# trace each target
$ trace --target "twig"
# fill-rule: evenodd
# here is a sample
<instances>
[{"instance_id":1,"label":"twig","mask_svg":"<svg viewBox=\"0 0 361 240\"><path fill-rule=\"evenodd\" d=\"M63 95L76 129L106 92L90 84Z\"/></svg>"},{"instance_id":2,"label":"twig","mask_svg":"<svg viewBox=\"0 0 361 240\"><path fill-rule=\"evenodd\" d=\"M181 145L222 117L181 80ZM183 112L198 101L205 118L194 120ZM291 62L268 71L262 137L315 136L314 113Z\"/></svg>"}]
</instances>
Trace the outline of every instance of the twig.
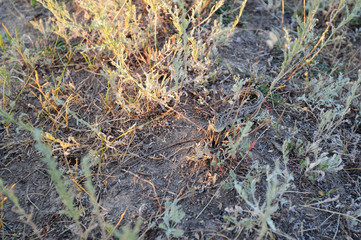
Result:
<instances>
[{"instance_id":1,"label":"twig","mask_svg":"<svg viewBox=\"0 0 361 240\"><path fill-rule=\"evenodd\" d=\"M152 186L156 200L157 200L159 207L160 210L162 207L160 201L158 197L158 195L156 191L155 187L153 183L140 177L136 174L127 170L123 169L120 169L123 171L132 175L140 180L145 182Z\"/></svg>"},{"instance_id":2,"label":"twig","mask_svg":"<svg viewBox=\"0 0 361 240\"><path fill-rule=\"evenodd\" d=\"M333 240L336 238L338 231L340 218L340 214L338 217L336 230L334 236L333 235Z\"/></svg>"},{"instance_id":3,"label":"twig","mask_svg":"<svg viewBox=\"0 0 361 240\"><path fill-rule=\"evenodd\" d=\"M215 197L219 192L219 191L223 185L224 184L220 184L220 185L217 189L215 193L206 205L200 212L196 217L197 220L199 217L209 205L213 200ZM236 170L238 167L248 155L249 150L247 153L248 154L245 154L243 158L239 161L235 168ZM227 182L230 177L229 175L225 180L224 182Z\"/></svg>"},{"instance_id":4,"label":"twig","mask_svg":"<svg viewBox=\"0 0 361 240\"><path fill-rule=\"evenodd\" d=\"M302 205L304 206L300 206L305 208L308 207L306 208L311 208L313 209L322 211L331 213L335 214L349 218L350 218L360 223L361 223L361 221L356 218L356 217L342 213L329 210L325 209L318 208L307 205Z\"/></svg>"}]
</instances>

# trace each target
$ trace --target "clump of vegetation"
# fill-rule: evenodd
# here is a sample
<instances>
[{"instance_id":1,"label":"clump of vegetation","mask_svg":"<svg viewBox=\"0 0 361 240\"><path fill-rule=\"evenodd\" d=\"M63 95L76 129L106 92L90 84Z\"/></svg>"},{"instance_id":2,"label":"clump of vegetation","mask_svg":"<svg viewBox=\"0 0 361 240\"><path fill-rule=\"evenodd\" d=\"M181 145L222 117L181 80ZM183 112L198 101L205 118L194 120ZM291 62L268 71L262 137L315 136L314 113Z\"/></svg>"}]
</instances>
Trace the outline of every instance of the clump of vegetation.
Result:
<instances>
[{"instance_id":1,"label":"clump of vegetation","mask_svg":"<svg viewBox=\"0 0 361 240\"><path fill-rule=\"evenodd\" d=\"M176 225L181 222L185 215L185 212L179 207L181 206L177 206L177 199L175 199L172 204L167 198L167 200L165 206L165 210L164 214L163 221L159 226L161 229L165 230L166 235L169 239L171 237L179 237L183 236L184 232L183 230L176 228Z\"/></svg>"},{"instance_id":2,"label":"clump of vegetation","mask_svg":"<svg viewBox=\"0 0 361 240\"><path fill-rule=\"evenodd\" d=\"M245 3L240 10L236 21L228 26L222 26L220 22L212 16L223 5L225 1L217 1L212 7L208 6L209 2L202 0L191 4L184 1L146 1L142 2L122 1L102 1L96 3L92 1L82 1L76 2L76 14L72 14L64 2L39 0L39 2L53 13L54 17L45 24L41 22L34 22L34 26L45 35L50 32L57 34L70 46L74 44L79 44L76 50L80 51L87 63L90 69L97 70L108 79L110 87L117 101L128 114L144 114L157 108L159 104L168 109L170 101L177 102L185 85L203 86L215 73L210 70L210 66L214 65L216 58L217 46L225 42L232 32L242 13Z\"/></svg>"}]
</instances>

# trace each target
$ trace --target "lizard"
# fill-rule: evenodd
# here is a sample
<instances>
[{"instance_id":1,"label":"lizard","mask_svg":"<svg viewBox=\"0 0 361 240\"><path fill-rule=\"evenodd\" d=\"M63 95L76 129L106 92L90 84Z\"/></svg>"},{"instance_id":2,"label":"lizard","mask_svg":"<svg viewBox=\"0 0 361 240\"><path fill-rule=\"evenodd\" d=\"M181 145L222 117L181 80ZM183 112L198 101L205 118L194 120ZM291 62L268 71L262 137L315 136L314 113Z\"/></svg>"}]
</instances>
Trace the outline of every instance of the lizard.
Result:
<instances>
[{"instance_id":1,"label":"lizard","mask_svg":"<svg viewBox=\"0 0 361 240\"><path fill-rule=\"evenodd\" d=\"M240 104L234 104L229 108L222 112L217 114L215 122L212 126L214 132L219 133L228 127L232 125L232 121L237 121L245 116L249 117L253 115L253 116L257 114L264 99L263 93L256 89L252 88L242 88L239 93L240 97L236 102L236 103L246 99L246 95L253 95L257 97L254 103L250 104L244 104L244 101Z\"/></svg>"}]
</instances>

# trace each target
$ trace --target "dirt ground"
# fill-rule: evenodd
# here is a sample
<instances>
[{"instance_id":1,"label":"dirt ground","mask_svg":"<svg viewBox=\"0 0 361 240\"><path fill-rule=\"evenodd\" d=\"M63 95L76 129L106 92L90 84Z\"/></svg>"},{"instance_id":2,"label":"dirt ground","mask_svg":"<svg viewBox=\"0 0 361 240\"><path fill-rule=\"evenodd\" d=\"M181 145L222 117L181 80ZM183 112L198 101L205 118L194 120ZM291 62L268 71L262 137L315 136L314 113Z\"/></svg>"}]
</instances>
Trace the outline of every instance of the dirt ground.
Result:
<instances>
[{"instance_id":1,"label":"dirt ground","mask_svg":"<svg viewBox=\"0 0 361 240\"><path fill-rule=\"evenodd\" d=\"M158 120L148 123L162 112L128 121L118 114L116 108L109 112L104 106L101 96L106 94L107 80L98 74L87 71L78 64L68 68L64 81L72 84L75 88L63 90L75 95L77 99L70 108L82 119L92 124L98 124L98 128L108 136L118 136L135 122L148 124L121 139L100 157L102 164L93 168L94 174L93 180L102 213L107 221L116 224L126 209L126 212L120 226L129 225L133 226L138 218L142 220L139 236L143 239L166 239L164 231L156 226L162 221L165 199L176 199L186 214L177 228L184 230L183 239L255 239L258 231L242 229L228 222L226 216L238 215L238 219L251 216L251 210L234 189L224 187L224 182L230 181L229 170L234 168L238 181L245 179L247 175L263 175L257 186L256 196L263 203L267 189L266 168L256 172L250 167L256 163L260 166L274 166L275 159L282 159L282 145L284 140L295 135L294 129L298 129L297 138L312 141L314 133L317 129L319 111L305 111L306 106L297 99L303 95L296 90L299 78L293 78L287 86L265 101L252 128L248 143L256 143L245 156L237 155L235 159L226 161L223 168L213 168L208 157L198 157L201 148L208 145L213 152L206 130L213 116L212 111L200 104L199 96L190 91L182 97L174 112ZM341 143L345 143L343 151L343 170L326 174L320 181L312 180L305 175L300 159L295 156L287 166L294 177L291 185L280 200L279 208L272 217L278 232L273 233L273 239L361 239L361 218L350 219L361 207L361 100L359 96L352 103L351 110L333 133ZM25 211L32 214L32 220L42 231L43 239L76 239L74 222L61 212L64 207L47 170L47 165L41 160L42 156L35 148L31 134L12 125L8 128L0 124L0 176L6 186L14 186L15 193ZM255 0L247 3L244 13L242 25L236 30L229 43L219 49L221 62L213 88L225 95L234 83L231 74L235 73L243 77L253 76L259 81L254 84L261 89L275 77L282 61L282 52L276 48L271 49L266 43L268 31L280 31L281 20L263 4ZM102 143L89 133L89 129L70 116L66 127L54 126L50 120L41 116L33 109L41 109L41 105L30 91L25 89L13 110L14 114L26 113L22 120L36 127L41 127L44 132L54 132L55 127L59 138L68 139L73 137L79 146L66 152L57 145L52 145L53 153L68 185L72 184L71 179L81 180L80 160L93 149ZM35 18L44 18L51 15L38 4L34 9L24 1L0 0L0 20L13 34L16 27L20 35L29 35L24 40L29 47L40 34L27 23ZM0 235L4 239L36 239L30 228L12 209L11 201L6 201L2 210ZM77 188L74 205L83 209L80 221L86 228L90 223L92 210L88 195ZM346 45L352 49L355 57L350 60L352 66L360 68L361 56L361 34L354 39L348 37ZM62 72L62 67L39 66L40 79L51 74L56 76ZM95 229L87 239L100 239L100 231ZM353 81L357 80L357 73L351 71L343 73ZM339 146L330 140L330 153ZM327 53L319 56L330 64ZM208 105L213 103L212 98L206 98ZM345 52L340 52L339 60L344 57ZM287 18L284 24L290 24L291 20ZM15 86L15 92L22 88ZM276 127L269 122L277 122ZM1 27L1 35L5 33Z\"/></svg>"}]
</instances>

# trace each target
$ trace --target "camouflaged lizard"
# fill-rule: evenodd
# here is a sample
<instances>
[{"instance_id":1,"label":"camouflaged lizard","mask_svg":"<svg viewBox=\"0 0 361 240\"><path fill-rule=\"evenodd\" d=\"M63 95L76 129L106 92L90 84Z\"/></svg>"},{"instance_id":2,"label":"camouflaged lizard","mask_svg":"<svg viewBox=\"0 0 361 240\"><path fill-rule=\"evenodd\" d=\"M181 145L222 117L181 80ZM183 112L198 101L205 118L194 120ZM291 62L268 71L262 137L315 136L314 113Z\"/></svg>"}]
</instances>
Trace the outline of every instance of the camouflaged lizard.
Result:
<instances>
[{"instance_id":1,"label":"camouflaged lizard","mask_svg":"<svg viewBox=\"0 0 361 240\"><path fill-rule=\"evenodd\" d=\"M240 95L239 102L248 97L244 95L256 96L257 98L254 103L250 104L245 103L242 105L236 104L232 104L232 107L229 108L222 112L217 115L215 122L212 126L213 130L217 133L221 132L225 129L233 124L232 121L238 121L245 117L249 117L253 115L253 116L257 114L261 104L264 99L264 95L259 90L252 88L245 88L240 91Z\"/></svg>"}]
</instances>

